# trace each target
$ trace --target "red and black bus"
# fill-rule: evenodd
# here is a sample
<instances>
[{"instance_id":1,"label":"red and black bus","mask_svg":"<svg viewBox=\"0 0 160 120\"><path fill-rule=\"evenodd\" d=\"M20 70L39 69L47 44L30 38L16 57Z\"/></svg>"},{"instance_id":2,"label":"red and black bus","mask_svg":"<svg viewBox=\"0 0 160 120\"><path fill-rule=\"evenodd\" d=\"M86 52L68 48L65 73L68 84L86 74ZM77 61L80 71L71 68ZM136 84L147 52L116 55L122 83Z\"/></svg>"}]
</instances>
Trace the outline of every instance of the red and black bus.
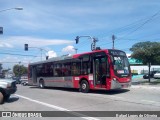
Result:
<instances>
[{"instance_id":1,"label":"red and black bus","mask_svg":"<svg viewBox=\"0 0 160 120\"><path fill-rule=\"evenodd\" d=\"M80 54L76 54L72 56L65 56L53 58L43 61L32 63L29 64L28 70L29 84L33 85L37 85L41 88L48 87L62 87L73 88L77 88L82 92L87 92L91 89L102 89L107 90L116 89L127 88L131 86L131 72L130 67L126 53L120 50L110 49L105 49L103 50L93 50L95 51Z\"/></svg>"}]
</instances>

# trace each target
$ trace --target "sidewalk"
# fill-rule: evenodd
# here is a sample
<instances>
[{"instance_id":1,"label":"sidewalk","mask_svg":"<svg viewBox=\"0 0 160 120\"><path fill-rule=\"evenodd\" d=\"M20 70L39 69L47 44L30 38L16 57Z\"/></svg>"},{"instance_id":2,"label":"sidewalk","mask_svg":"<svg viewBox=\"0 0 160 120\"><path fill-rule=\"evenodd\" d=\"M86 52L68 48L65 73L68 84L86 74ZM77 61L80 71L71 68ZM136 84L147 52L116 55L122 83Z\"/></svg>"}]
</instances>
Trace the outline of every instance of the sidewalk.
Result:
<instances>
[{"instance_id":1,"label":"sidewalk","mask_svg":"<svg viewBox=\"0 0 160 120\"><path fill-rule=\"evenodd\" d=\"M140 88L155 89L159 89L160 91L160 79L156 79L152 78L150 79L150 83L148 82L149 80L147 79L143 79L143 75L135 75L137 76L133 76L132 79L132 88Z\"/></svg>"}]
</instances>

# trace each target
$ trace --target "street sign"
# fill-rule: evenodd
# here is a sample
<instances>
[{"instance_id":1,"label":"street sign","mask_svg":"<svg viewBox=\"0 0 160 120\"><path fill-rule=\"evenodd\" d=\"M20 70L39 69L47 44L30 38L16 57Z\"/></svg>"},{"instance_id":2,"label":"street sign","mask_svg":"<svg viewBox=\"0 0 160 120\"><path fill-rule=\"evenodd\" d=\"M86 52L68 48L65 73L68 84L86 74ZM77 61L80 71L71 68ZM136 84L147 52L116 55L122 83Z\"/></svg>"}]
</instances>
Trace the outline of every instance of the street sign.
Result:
<instances>
[{"instance_id":1,"label":"street sign","mask_svg":"<svg viewBox=\"0 0 160 120\"><path fill-rule=\"evenodd\" d=\"M3 27L0 27L0 34L3 34Z\"/></svg>"}]
</instances>

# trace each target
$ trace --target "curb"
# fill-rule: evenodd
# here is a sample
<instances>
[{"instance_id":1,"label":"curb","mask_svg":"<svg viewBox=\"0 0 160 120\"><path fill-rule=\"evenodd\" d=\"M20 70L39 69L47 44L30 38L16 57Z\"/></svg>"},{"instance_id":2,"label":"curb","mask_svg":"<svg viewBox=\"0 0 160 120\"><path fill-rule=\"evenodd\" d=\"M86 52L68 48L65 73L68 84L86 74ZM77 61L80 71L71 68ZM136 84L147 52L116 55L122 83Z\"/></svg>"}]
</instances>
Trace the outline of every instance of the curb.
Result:
<instances>
[{"instance_id":1,"label":"curb","mask_svg":"<svg viewBox=\"0 0 160 120\"><path fill-rule=\"evenodd\" d=\"M131 88L140 88L149 89L153 89L160 90L160 86L154 87L156 86L151 86L147 85L149 86L145 85L146 86L142 85L131 85Z\"/></svg>"}]
</instances>

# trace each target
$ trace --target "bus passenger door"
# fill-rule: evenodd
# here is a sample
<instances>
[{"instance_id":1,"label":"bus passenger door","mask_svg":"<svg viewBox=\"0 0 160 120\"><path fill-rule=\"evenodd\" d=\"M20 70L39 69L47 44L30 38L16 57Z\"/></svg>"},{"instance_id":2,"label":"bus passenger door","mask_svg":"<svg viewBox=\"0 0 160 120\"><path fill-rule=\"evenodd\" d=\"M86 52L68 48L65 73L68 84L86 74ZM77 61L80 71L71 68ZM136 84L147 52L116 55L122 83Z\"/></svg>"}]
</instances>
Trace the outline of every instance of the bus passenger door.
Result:
<instances>
[{"instance_id":1,"label":"bus passenger door","mask_svg":"<svg viewBox=\"0 0 160 120\"><path fill-rule=\"evenodd\" d=\"M94 85L106 85L107 70L107 65L108 61L107 63L107 57L105 56L101 56L97 57L95 56L93 60L93 67L94 81Z\"/></svg>"},{"instance_id":2,"label":"bus passenger door","mask_svg":"<svg viewBox=\"0 0 160 120\"><path fill-rule=\"evenodd\" d=\"M37 72L36 74L37 70L36 72L36 66L33 66L32 69L32 77L33 83L37 83Z\"/></svg>"}]
</instances>

